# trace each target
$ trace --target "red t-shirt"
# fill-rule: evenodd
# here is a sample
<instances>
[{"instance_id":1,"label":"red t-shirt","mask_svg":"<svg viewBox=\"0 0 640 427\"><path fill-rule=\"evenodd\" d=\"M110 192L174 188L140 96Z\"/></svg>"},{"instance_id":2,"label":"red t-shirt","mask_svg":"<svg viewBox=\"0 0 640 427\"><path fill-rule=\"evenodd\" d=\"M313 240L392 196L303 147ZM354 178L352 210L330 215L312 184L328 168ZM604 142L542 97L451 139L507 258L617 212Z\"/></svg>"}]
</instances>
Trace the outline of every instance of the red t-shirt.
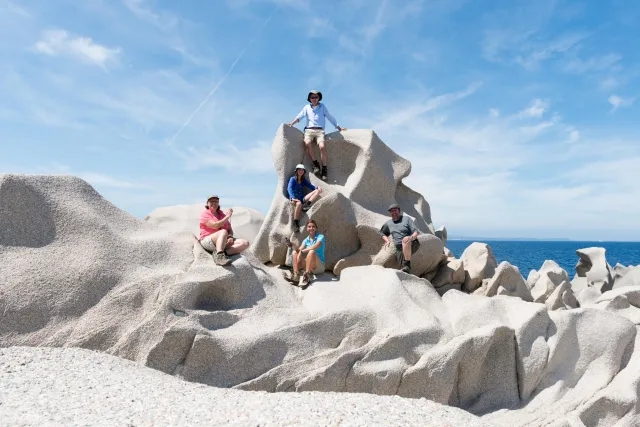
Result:
<instances>
[{"instance_id":1,"label":"red t-shirt","mask_svg":"<svg viewBox=\"0 0 640 427\"><path fill-rule=\"evenodd\" d=\"M221 228L211 228L206 225L207 222L212 220L214 221L218 221L222 220L225 216L224 212L221 210L219 210L215 213L213 213L208 209L201 213L200 218L200 240L222 229L229 231L231 226L229 221L225 222Z\"/></svg>"}]
</instances>

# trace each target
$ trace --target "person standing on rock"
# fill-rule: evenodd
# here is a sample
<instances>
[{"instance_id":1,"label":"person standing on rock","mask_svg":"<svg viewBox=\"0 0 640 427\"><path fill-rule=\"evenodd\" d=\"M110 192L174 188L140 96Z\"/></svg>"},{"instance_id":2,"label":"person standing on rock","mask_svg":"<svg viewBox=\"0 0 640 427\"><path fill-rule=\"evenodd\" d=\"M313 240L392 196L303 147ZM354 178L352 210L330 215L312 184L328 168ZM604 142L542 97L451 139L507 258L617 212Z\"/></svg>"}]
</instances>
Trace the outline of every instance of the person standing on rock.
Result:
<instances>
[{"instance_id":1,"label":"person standing on rock","mask_svg":"<svg viewBox=\"0 0 640 427\"><path fill-rule=\"evenodd\" d=\"M327 157L325 145L325 118L329 120L338 131L348 130L339 126L336 120L329 112L326 106L320 102L322 99L322 93L316 90L312 90L308 95L307 100L310 104L304 106L302 110L294 120L288 126L292 126L299 122L302 118L306 118L306 125L304 129L304 142L314 166L313 173L317 176L321 171L321 178L326 181L328 177L327 164ZM316 159L312 145L315 139L320 149L322 168L320 170L320 165Z\"/></svg>"},{"instance_id":2,"label":"person standing on rock","mask_svg":"<svg viewBox=\"0 0 640 427\"><path fill-rule=\"evenodd\" d=\"M213 254L214 262L219 265L226 265L232 261L229 257L231 255L239 254L249 247L249 242L243 239L237 239L233 237L233 231L230 220L234 210L228 209L226 213L221 210L219 203L219 198L216 194L208 198L205 207L206 210L200 215L200 242L203 248Z\"/></svg>"},{"instance_id":3,"label":"person standing on rock","mask_svg":"<svg viewBox=\"0 0 640 427\"><path fill-rule=\"evenodd\" d=\"M300 247L296 247L292 242L287 243L293 248L293 275L291 280L295 283L299 282L299 286L304 289L309 285L312 279L312 274L317 275L325 272L325 236L319 233L315 220L310 220L307 225L307 231L309 234L302 243ZM301 279L300 273L304 263L305 271Z\"/></svg>"},{"instance_id":4,"label":"person standing on rock","mask_svg":"<svg viewBox=\"0 0 640 427\"><path fill-rule=\"evenodd\" d=\"M318 198L322 191L322 189L311 184L306 177L306 167L302 164L298 164L296 167L295 174L290 179L288 185L288 192L291 202L294 207L294 228L297 232L300 226L299 220L303 211L307 211L313 202ZM307 187L312 191L306 195L304 193L304 188Z\"/></svg>"},{"instance_id":5,"label":"person standing on rock","mask_svg":"<svg viewBox=\"0 0 640 427\"><path fill-rule=\"evenodd\" d=\"M402 214L400 206L396 204L392 204L388 210L392 218L386 222L381 228L382 236L384 243L384 248L389 247L392 242L395 246L397 259L402 266L402 271L406 273L411 273L411 255L417 251L419 244L417 240L419 232L415 226L413 220L409 217Z\"/></svg>"}]
</instances>

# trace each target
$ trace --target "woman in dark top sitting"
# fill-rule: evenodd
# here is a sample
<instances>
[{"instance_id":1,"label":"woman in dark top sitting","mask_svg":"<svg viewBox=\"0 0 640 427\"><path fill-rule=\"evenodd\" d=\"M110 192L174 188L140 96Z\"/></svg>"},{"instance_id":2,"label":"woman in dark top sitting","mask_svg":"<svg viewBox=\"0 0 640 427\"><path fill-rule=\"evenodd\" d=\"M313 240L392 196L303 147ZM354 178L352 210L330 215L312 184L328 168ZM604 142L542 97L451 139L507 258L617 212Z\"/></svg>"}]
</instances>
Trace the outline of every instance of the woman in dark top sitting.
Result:
<instances>
[{"instance_id":1,"label":"woman in dark top sitting","mask_svg":"<svg viewBox=\"0 0 640 427\"><path fill-rule=\"evenodd\" d=\"M322 191L322 189L311 184L305 175L306 171L304 164L298 164L295 171L295 175L290 178L288 185L288 193L292 204L295 206L294 211L294 226L296 230L301 226L299 222L302 211L307 211L313 202L318 198ZM304 187L308 188L312 191L305 195L304 192Z\"/></svg>"}]
</instances>

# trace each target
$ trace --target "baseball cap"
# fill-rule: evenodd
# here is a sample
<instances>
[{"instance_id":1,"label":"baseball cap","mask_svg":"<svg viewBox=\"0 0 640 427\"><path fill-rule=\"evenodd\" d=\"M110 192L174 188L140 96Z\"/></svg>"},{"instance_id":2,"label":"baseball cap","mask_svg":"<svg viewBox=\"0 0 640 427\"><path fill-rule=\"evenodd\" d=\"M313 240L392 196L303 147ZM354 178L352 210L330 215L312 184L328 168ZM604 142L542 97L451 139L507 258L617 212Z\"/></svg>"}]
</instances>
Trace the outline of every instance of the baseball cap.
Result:
<instances>
[{"instance_id":1,"label":"baseball cap","mask_svg":"<svg viewBox=\"0 0 640 427\"><path fill-rule=\"evenodd\" d=\"M392 209L396 209L396 208L400 210L401 210L400 206L399 205L394 203L389 206L388 211L391 211Z\"/></svg>"}]
</instances>

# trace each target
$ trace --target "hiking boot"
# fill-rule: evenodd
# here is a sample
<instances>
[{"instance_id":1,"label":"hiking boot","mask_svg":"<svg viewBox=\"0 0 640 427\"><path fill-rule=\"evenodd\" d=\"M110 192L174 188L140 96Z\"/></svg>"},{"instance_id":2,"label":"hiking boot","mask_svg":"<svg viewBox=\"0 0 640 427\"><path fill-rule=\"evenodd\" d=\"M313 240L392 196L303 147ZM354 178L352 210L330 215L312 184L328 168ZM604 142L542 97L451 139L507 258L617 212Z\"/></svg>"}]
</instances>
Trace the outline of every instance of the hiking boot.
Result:
<instances>
[{"instance_id":1,"label":"hiking boot","mask_svg":"<svg viewBox=\"0 0 640 427\"><path fill-rule=\"evenodd\" d=\"M300 281L300 283L299 285L301 289L306 289L309 285L311 281L311 273L307 272L305 272Z\"/></svg>"},{"instance_id":2,"label":"hiking boot","mask_svg":"<svg viewBox=\"0 0 640 427\"><path fill-rule=\"evenodd\" d=\"M411 272L411 266L409 261L405 261L401 270L402 271L408 274L412 273Z\"/></svg>"},{"instance_id":3,"label":"hiking boot","mask_svg":"<svg viewBox=\"0 0 640 427\"><path fill-rule=\"evenodd\" d=\"M322 175L321 179L324 181L326 181L328 179L328 175L327 166L323 166L322 169Z\"/></svg>"},{"instance_id":4,"label":"hiking boot","mask_svg":"<svg viewBox=\"0 0 640 427\"><path fill-rule=\"evenodd\" d=\"M298 272L293 272L292 276L291 277L291 281L296 284L298 284L300 281L300 276Z\"/></svg>"},{"instance_id":5,"label":"hiking boot","mask_svg":"<svg viewBox=\"0 0 640 427\"><path fill-rule=\"evenodd\" d=\"M302 206L302 211L306 212L307 211L309 210L311 206L311 202L309 201L305 201Z\"/></svg>"},{"instance_id":6,"label":"hiking boot","mask_svg":"<svg viewBox=\"0 0 640 427\"><path fill-rule=\"evenodd\" d=\"M314 175L318 175L320 172L320 164L316 161L314 161L313 164L313 173Z\"/></svg>"},{"instance_id":7,"label":"hiking boot","mask_svg":"<svg viewBox=\"0 0 640 427\"><path fill-rule=\"evenodd\" d=\"M232 261L231 260L225 252L218 252L213 255L214 262L218 265L223 266L228 264Z\"/></svg>"}]
</instances>

